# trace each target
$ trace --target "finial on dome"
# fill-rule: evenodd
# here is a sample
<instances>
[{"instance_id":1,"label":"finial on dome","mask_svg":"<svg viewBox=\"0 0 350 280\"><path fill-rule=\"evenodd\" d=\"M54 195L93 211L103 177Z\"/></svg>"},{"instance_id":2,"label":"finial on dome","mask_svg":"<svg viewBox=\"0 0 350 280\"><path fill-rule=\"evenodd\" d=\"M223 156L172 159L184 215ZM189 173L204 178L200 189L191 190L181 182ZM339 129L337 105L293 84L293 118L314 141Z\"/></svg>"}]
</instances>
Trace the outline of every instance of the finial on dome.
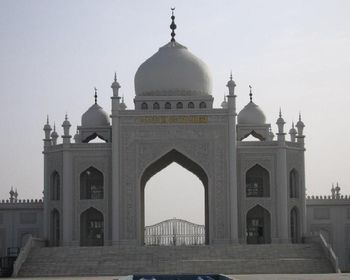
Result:
<instances>
[{"instance_id":1,"label":"finial on dome","mask_svg":"<svg viewBox=\"0 0 350 280\"><path fill-rule=\"evenodd\" d=\"M95 95L94 93L95 104L97 104L97 89L95 86L94 89ZM116 79L116 74L115 77Z\"/></svg>"},{"instance_id":2,"label":"finial on dome","mask_svg":"<svg viewBox=\"0 0 350 280\"><path fill-rule=\"evenodd\" d=\"M171 42L175 42L175 34L176 36L175 32L174 32L177 27L174 20L175 20L174 12L175 8L174 6L172 9L171 7L172 14L171 18L172 20L172 24L171 22L170 29L172 30L171 35L172 39L171 37Z\"/></svg>"},{"instance_id":3,"label":"finial on dome","mask_svg":"<svg viewBox=\"0 0 350 280\"><path fill-rule=\"evenodd\" d=\"M281 107L279 109L279 117L282 118L282 114Z\"/></svg>"},{"instance_id":4,"label":"finial on dome","mask_svg":"<svg viewBox=\"0 0 350 280\"><path fill-rule=\"evenodd\" d=\"M233 80L232 71L231 69L230 74L230 80L232 81Z\"/></svg>"},{"instance_id":5,"label":"finial on dome","mask_svg":"<svg viewBox=\"0 0 350 280\"><path fill-rule=\"evenodd\" d=\"M250 102L252 102L252 94L253 96L252 91L252 87L253 86L249 85L250 91L249 95L250 97Z\"/></svg>"},{"instance_id":6,"label":"finial on dome","mask_svg":"<svg viewBox=\"0 0 350 280\"><path fill-rule=\"evenodd\" d=\"M49 115L47 115L47 123L45 124L49 124Z\"/></svg>"},{"instance_id":7,"label":"finial on dome","mask_svg":"<svg viewBox=\"0 0 350 280\"><path fill-rule=\"evenodd\" d=\"M117 82L117 75L115 71L114 76L114 82Z\"/></svg>"}]
</instances>

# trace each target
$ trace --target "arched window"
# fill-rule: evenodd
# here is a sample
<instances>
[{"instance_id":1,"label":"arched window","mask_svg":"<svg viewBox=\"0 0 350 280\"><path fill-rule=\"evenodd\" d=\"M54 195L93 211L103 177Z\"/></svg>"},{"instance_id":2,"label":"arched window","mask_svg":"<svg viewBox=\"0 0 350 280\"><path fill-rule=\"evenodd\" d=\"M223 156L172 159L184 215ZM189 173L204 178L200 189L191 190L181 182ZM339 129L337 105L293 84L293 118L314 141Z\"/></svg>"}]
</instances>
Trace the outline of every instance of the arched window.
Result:
<instances>
[{"instance_id":1,"label":"arched window","mask_svg":"<svg viewBox=\"0 0 350 280\"><path fill-rule=\"evenodd\" d=\"M298 198L299 196L298 176L298 174L296 170L294 169L292 169L289 175L289 184L290 198Z\"/></svg>"},{"instance_id":2,"label":"arched window","mask_svg":"<svg viewBox=\"0 0 350 280\"><path fill-rule=\"evenodd\" d=\"M255 206L255 207L248 211L246 218L246 226L247 244L258 244L271 243L271 220L270 213L265 209L259 205Z\"/></svg>"},{"instance_id":3,"label":"arched window","mask_svg":"<svg viewBox=\"0 0 350 280\"><path fill-rule=\"evenodd\" d=\"M103 214L99 211L94 208L89 208L81 214L80 219L80 246L103 246L104 242L104 221Z\"/></svg>"},{"instance_id":4,"label":"arched window","mask_svg":"<svg viewBox=\"0 0 350 280\"><path fill-rule=\"evenodd\" d=\"M296 207L293 207L290 214L290 224L291 242L294 243L298 243L299 241L299 222L298 211Z\"/></svg>"},{"instance_id":5,"label":"arched window","mask_svg":"<svg viewBox=\"0 0 350 280\"><path fill-rule=\"evenodd\" d=\"M207 108L207 106L205 102L200 102L199 107L200 108Z\"/></svg>"},{"instance_id":6,"label":"arched window","mask_svg":"<svg viewBox=\"0 0 350 280\"><path fill-rule=\"evenodd\" d=\"M103 174L95 168L93 167L88 168L88 169L81 173L80 178L80 198L83 199L103 199L103 185L104 183Z\"/></svg>"},{"instance_id":7,"label":"arched window","mask_svg":"<svg viewBox=\"0 0 350 280\"><path fill-rule=\"evenodd\" d=\"M153 109L155 110L159 110L160 108L160 106L158 102L155 102L153 105Z\"/></svg>"},{"instance_id":8,"label":"arched window","mask_svg":"<svg viewBox=\"0 0 350 280\"><path fill-rule=\"evenodd\" d=\"M147 110L148 108L148 104L144 102L141 104L141 109L143 110Z\"/></svg>"},{"instance_id":9,"label":"arched window","mask_svg":"<svg viewBox=\"0 0 350 280\"><path fill-rule=\"evenodd\" d=\"M256 165L249 169L246 174L246 196L249 197L269 197L270 195L270 188L269 175L268 171L264 168L257 164Z\"/></svg>"},{"instance_id":10,"label":"arched window","mask_svg":"<svg viewBox=\"0 0 350 280\"><path fill-rule=\"evenodd\" d=\"M194 107L194 103L193 102L189 102L188 104L188 108L191 109L195 108Z\"/></svg>"},{"instance_id":11,"label":"arched window","mask_svg":"<svg viewBox=\"0 0 350 280\"><path fill-rule=\"evenodd\" d=\"M177 110L178 109L182 109L183 107L183 103L182 102L178 102L176 105Z\"/></svg>"},{"instance_id":12,"label":"arched window","mask_svg":"<svg viewBox=\"0 0 350 280\"><path fill-rule=\"evenodd\" d=\"M51 176L50 181L50 199L53 200L60 200L60 177L57 171L54 171Z\"/></svg>"},{"instance_id":13,"label":"arched window","mask_svg":"<svg viewBox=\"0 0 350 280\"><path fill-rule=\"evenodd\" d=\"M165 105L165 109L171 109L171 103L170 102L166 102Z\"/></svg>"},{"instance_id":14,"label":"arched window","mask_svg":"<svg viewBox=\"0 0 350 280\"><path fill-rule=\"evenodd\" d=\"M57 209L53 209L51 212L51 216L50 231L51 232L50 237L50 242L51 246L59 246L60 244L60 215Z\"/></svg>"}]
</instances>

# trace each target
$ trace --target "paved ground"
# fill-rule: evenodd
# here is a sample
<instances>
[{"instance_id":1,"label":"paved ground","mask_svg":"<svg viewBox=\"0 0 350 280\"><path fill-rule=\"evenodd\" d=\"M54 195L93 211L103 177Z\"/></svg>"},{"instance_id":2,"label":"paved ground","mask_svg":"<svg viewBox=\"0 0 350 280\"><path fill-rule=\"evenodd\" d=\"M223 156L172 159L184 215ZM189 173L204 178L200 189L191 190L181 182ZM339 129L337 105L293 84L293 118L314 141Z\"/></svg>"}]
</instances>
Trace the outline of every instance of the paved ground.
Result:
<instances>
[{"instance_id":1,"label":"paved ground","mask_svg":"<svg viewBox=\"0 0 350 280\"><path fill-rule=\"evenodd\" d=\"M229 275L229 277L235 280L350 280L350 272L345 274L288 274L290 275L282 274L273 274L247 275ZM25 280L37 279L44 280L51 280L55 279L66 280L67 279L74 280L130 280L130 277L120 276L122 277L114 276L116 277L108 276L103 276L99 277L51 277L29 278L20 278L18 279ZM6 278L9 279L14 279L12 278Z\"/></svg>"}]
</instances>

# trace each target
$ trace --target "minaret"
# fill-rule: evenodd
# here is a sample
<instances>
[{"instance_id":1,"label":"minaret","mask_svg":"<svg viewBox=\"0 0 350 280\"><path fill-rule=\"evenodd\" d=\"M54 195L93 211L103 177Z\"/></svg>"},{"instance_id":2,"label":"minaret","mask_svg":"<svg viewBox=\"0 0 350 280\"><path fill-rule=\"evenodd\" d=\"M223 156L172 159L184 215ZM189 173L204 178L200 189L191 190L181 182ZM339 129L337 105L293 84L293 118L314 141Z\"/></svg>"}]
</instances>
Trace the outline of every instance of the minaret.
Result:
<instances>
[{"instance_id":1,"label":"minaret","mask_svg":"<svg viewBox=\"0 0 350 280\"><path fill-rule=\"evenodd\" d=\"M335 199L336 195L335 196L335 191L334 184L332 184L331 192L332 196L331 194L332 199Z\"/></svg>"},{"instance_id":2,"label":"minaret","mask_svg":"<svg viewBox=\"0 0 350 280\"><path fill-rule=\"evenodd\" d=\"M296 125L298 132L298 133L296 137L297 138L297 142L300 143L304 144L304 140L305 136L303 134L303 130L305 126L301 119L301 115L299 112L299 119Z\"/></svg>"},{"instance_id":3,"label":"minaret","mask_svg":"<svg viewBox=\"0 0 350 280\"><path fill-rule=\"evenodd\" d=\"M67 114L65 115L65 119L62 125L64 131L64 135L62 136L63 140L63 144L69 144L70 142L71 135L69 135L69 130L71 126L70 122L69 122Z\"/></svg>"},{"instance_id":4,"label":"minaret","mask_svg":"<svg viewBox=\"0 0 350 280\"><path fill-rule=\"evenodd\" d=\"M294 122L292 122L292 127L289 131L290 136L291 140L292 143L293 141L293 144L296 140L297 131L296 130L294 126Z\"/></svg>"},{"instance_id":5,"label":"minaret","mask_svg":"<svg viewBox=\"0 0 350 280\"><path fill-rule=\"evenodd\" d=\"M336 199L340 199L340 190L341 188L339 186L338 181L335 188L335 197Z\"/></svg>"},{"instance_id":6,"label":"minaret","mask_svg":"<svg viewBox=\"0 0 350 280\"><path fill-rule=\"evenodd\" d=\"M279 118L278 118L276 123L278 127L277 140L280 142L284 142L285 140L285 134L287 133L284 133L284 128L285 122L283 118L282 117L282 113L280 108L279 114Z\"/></svg>"},{"instance_id":7,"label":"minaret","mask_svg":"<svg viewBox=\"0 0 350 280\"><path fill-rule=\"evenodd\" d=\"M113 96L111 97L112 107L111 117L112 121L112 179L112 202L113 200L112 209L112 226L111 224L112 231L112 235L111 237L112 241L112 245L118 245L120 242L120 231L119 227L120 221L120 210L121 206L120 195L120 160L119 156L120 142L120 102L119 91L120 85L117 81L117 77L115 72L114 76L114 80L111 87L113 91Z\"/></svg>"},{"instance_id":8,"label":"minaret","mask_svg":"<svg viewBox=\"0 0 350 280\"><path fill-rule=\"evenodd\" d=\"M120 110L126 110L127 107L124 101L124 96L122 96L120 106Z\"/></svg>"},{"instance_id":9,"label":"minaret","mask_svg":"<svg viewBox=\"0 0 350 280\"><path fill-rule=\"evenodd\" d=\"M17 189L16 187L14 194L14 202L17 202L18 200L18 194Z\"/></svg>"},{"instance_id":10,"label":"minaret","mask_svg":"<svg viewBox=\"0 0 350 280\"><path fill-rule=\"evenodd\" d=\"M54 124L54 128L52 134L51 132L52 143L53 145L57 145L57 139L59 136L57 132L56 131L55 122Z\"/></svg>"},{"instance_id":11,"label":"minaret","mask_svg":"<svg viewBox=\"0 0 350 280\"><path fill-rule=\"evenodd\" d=\"M44 141L44 148L47 147L51 146L51 142L50 133L52 129L49 123L49 116L47 116L47 120L46 124L45 124L43 129L45 133L45 137L43 141Z\"/></svg>"},{"instance_id":12,"label":"minaret","mask_svg":"<svg viewBox=\"0 0 350 280\"><path fill-rule=\"evenodd\" d=\"M111 87L113 91L113 97L119 97L119 90L121 86L120 85L117 81L117 76L115 71L114 78L114 80L112 84L111 83Z\"/></svg>"},{"instance_id":13,"label":"minaret","mask_svg":"<svg viewBox=\"0 0 350 280\"><path fill-rule=\"evenodd\" d=\"M11 189L9 193L10 195L10 200L9 198L11 204L12 203L14 202L14 195L15 193L13 189L13 186L11 186Z\"/></svg>"},{"instance_id":14,"label":"minaret","mask_svg":"<svg viewBox=\"0 0 350 280\"><path fill-rule=\"evenodd\" d=\"M80 143L80 137L78 129L77 128L76 133L74 136L74 139L75 143Z\"/></svg>"},{"instance_id":15,"label":"minaret","mask_svg":"<svg viewBox=\"0 0 350 280\"><path fill-rule=\"evenodd\" d=\"M282 243L289 243L289 234L288 211L288 184L287 161L287 155L285 139L284 126L285 122L282 116L281 108L279 112L279 117L276 123L278 127L277 139L278 143L277 155L276 182L277 187L278 185L277 194L277 203L278 229L280 241Z\"/></svg>"},{"instance_id":16,"label":"minaret","mask_svg":"<svg viewBox=\"0 0 350 280\"><path fill-rule=\"evenodd\" d=\"M228 143L229 159L229 175L228 179L229 187L229 193L231 202L230 209L230 233L231 231L230 242L233 243L239 243L238 236L238 205L237 174L237 154L236 119L236 99L235 90L236 84L232 77L232 72L231 72L229 81L227 82L227 86L229 91L227 104L228 123L229 129L228 127L229 139Z\"/></svg>"}]
</instances>

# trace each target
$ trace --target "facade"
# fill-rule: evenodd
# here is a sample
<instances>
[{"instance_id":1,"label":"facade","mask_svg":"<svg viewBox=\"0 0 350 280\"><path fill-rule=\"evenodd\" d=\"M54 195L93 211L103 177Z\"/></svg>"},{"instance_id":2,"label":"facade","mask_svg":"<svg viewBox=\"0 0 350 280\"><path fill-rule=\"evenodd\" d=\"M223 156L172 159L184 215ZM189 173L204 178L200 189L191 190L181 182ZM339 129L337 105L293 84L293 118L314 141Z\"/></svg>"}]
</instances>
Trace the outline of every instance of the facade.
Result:
<instances>
[{"instance_id":1,"label":"facade","mask_svg":"<svg viewBox=\"0 0 350 280\"><path fill-rule=\"evenodd\" d=\"M59 137L56 128L52 130L48 120L44 127L44 200L35 207L35 203L11 203L7 206L17 210L36 213L37 220L31 234L45 238L50 246L101 246L120 245L141 246L148 244L144 221L144 193L147 180L174 161L196 175L202 181L205 192L205 219L203 243L211 245L222 244L299 243L307 231L306 219L304 145L303 123L300 116L295 128L293 123L287 138L281 111L277 119L278 130L275 137L261 108L254 103L251 88L249 103L237 113L235 86L232 75L227 83L228 91L221 108L213 108L212 81L210 71L204 62L175 40L175 23L172 15L172 37L170 42L163 46L140 66L135 75L135 88L134 109L127 109L119 93L120 85L115 75L112 85L111 108L110 116L97 104L97 92L95 92L95 102L83 115L76 134L73 138L70 131L71 125L66 114L63 124L62 144L57 141ZM245 141L248 136L254 136L258 141ZM91 143L98 136L104 143Z\"/></svg>"}]
</instances>

